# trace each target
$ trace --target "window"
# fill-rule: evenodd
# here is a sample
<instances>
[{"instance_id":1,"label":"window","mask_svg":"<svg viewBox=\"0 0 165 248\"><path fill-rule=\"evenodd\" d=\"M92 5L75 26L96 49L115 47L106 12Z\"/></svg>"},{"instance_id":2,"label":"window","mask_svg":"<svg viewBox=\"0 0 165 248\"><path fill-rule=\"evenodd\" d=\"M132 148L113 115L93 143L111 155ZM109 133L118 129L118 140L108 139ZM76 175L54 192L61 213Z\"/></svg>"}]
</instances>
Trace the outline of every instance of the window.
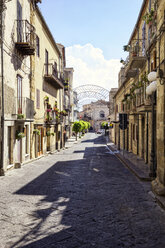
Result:
<instances>
[{"instance_id":1,"label":"window","mask_svg":"<svg viewBox=\"0 0 165 248\"><path fill-rule=\"evenodd\" d=\"M25 153L28 154L29 154L29 125L26 125L25 127L25 131L24 132L26 137L25 148Z\"/></svg>"},{"instance_id":2,"label":"window","mask_svg":"<svg viewBox=\"0 0 165 248\"><path fill-rule=\"evenodd\" d=\"M132 129L133 133L133 140L135 140L135 124L133 124L133 131Z\"/></svg>"},{"instance_id":3,"label":"window","mask_svg":"<svg viewBox=\"0 0 165 248\"><path fill-rule=\"evenodd\" d=\"M22 42L23 40L23 33L22 18L22 7L19 1L17 1L17 38L18 42Z\"/></svg>"},{"instance_id":4,"label":"window","mask_svg":"<svg viewBox=\"0 0 165 248\"><path fill-rule=\"evenodd\" d=\"M17 75L17 111L18 109L17 114L22 114L22 77L19 75Z\"/></svg>"},{"instance_id":5,"label":"window","mask_svg":"<svg viewBox=\"0 0 165 248\"><path fill-rule=\"evenodd\" d=\"M12 140L11 135L11 128L9 125L8 130L8 163L9 165L12 164L12 158L11 155L12 157L11 151L12 153L11 140Z\"/></svg>"},{"instance_id":6,"label":"window","mask_svg":"<svg viewBox=\"0 0 165 248\"><path fill-rule=\"evenodd\" d=\"M118 105L116 105L116 114L118 111Z\"/></svg>"},{"instance_id":7,"label":"window","mask_svg":"<svg viewBox=\"0 0 165 248\"><path fill-rule=\"evenodd\" d=\"M40 41L38 36L36 36L36 53L39 58L40 56Z\"/></svg>"},{"instance_id":8,"label":"window","mask_svg":"<svg viewBox=\"0 0 165 248\"><path fill-rule=\"evenodd\" d=\"M39 109L40 107L40 90L38 89L36 89L36 108Z\"/></svg>"},{"instance_id":9,"label":"window","mask_svg":"<svg viewBox=\"0 0 165 248\"><path fill-rule=\"evenodd\" d=\"M144 22L142 29L142 55L145 56L145 52L146 40L146 23Z\"/></svg>"},{"instance_id":10,"label":"window","mask_svg":"<svg viewBox=\"0 0 165 248\"><path fill-rule=\"evenodd\" d=\"M45 48L45 67L46 65L45 72L47 76L48 74L48 67L49 55L47 50Z\"/></svg>"},{"instance_id":11,"label":"window","mask_svg":"<svg viewBox=\"0 0 165 248\"><path fill-rule=\"evenodd\" d=\"M151 10L151 0L149 0L149 13Z\"/></svg>"},{"instance_id":12,"label":"window","mask_svg":"<svg viewBox=\"0 0 165 248\"><path fill-rule=\"evenodd\" d=\"M100 118L104 118L105 116L105 115L104 111L100 111Z\"/></svg>"}]
</instances>

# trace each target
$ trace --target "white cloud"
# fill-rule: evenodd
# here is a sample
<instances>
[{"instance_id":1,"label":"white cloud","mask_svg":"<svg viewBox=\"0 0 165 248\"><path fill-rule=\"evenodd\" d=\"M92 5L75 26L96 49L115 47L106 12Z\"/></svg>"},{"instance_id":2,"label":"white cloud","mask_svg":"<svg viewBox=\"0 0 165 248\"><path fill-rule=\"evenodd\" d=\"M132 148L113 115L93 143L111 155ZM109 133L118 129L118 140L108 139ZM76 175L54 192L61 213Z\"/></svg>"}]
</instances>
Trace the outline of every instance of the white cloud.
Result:
<instances>
[{"instance_id":1,"label":"white cloud","mask_svg":"<svg viewBox=\"0 0 165 248\"><path fill-rule=\"evenodd\" d=\"M93 84L101 86L109 90L118 86L118 74L121 66L120 62L121 61L116 59L106 60L104 57L103 52L100 48L96 48L91 44L87 44L83 46L80 45L76 45L69 47L66 48L66 57L67 67L73 67L74 69L74 77L73 84L74 88L81 85L89 84Z\"/></svg>"}]
</instances>

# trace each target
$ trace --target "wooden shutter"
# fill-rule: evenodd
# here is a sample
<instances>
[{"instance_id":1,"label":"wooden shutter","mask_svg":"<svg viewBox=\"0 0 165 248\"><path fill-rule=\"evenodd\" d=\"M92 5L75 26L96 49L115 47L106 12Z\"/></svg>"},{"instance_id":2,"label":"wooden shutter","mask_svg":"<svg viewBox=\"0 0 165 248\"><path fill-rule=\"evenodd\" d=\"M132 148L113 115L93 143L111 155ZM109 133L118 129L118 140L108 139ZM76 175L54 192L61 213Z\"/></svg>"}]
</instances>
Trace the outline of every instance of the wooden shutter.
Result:
<instances>
[{"instance_id":1,"label":"wooden shutter","mask_svg":"<svg viewBox=\"0 0 165 248\"><path fill-rule=\"evenodd\" d=\"M154 50L153 55L153 69L155 70L157 66L156 59L156 50Z\"/></svg>"},{"instance_id":2,"label":"wooden shutter","mask_svg":"<svg viewBox=\"0 0 165 248\"><path fill-rule=\"evenodd\" d=\"M36 53L39 58L40 55L40 41L38 36L36 36Z\"/></svg>"},{"instance_id":3,"label":"wooden shutter","mask_svg":"<svg viewBox=\"0 0 165 248\"><path fill-rule=\"evenodd\" d=\"M144 57L146 50L145 52L146 40L146 23L144 22L142 29L142 54Z\"/></svg>"},{"instance_id":4,"label":"wooden shutter","mask_svg":"<svg viewBox=\"0 0 165 248\"><path fill-rule=\"evenodd\" d=\"M36 91L36 108L39 109L40 107L40 90L38 88Z\"/></svg>"}]
</instances>

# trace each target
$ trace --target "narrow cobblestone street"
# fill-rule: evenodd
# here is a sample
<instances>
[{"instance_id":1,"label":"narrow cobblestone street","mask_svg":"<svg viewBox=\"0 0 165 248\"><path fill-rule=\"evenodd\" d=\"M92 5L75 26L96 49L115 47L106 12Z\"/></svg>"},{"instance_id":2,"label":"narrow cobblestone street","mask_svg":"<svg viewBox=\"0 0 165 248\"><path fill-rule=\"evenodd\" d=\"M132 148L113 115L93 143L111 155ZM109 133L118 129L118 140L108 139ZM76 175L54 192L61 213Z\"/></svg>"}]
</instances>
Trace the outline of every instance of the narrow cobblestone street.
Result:
<instances>
[{"instance_id":1,"label":"narrow cobblestone street","mask_svg":"<svg viewBox=\"0 0 165 248\"><path fill-rule=\"evenodd\" d=\"M141 182L117 159L113 153L109 151L104 141L104 137L93 133L88 133L82 140L68 149L61 151L25 165L20 169L11 171L4 177L0 177L0 212L1 216L0 223L1 228L0 237L0 248L12 248L16 247L29 248L89 248L93 247L100 248L129 248L133 247L140 248L165 248L165 213L157 204L152 196L149 182Z\"/></svg>"}]
</instances>

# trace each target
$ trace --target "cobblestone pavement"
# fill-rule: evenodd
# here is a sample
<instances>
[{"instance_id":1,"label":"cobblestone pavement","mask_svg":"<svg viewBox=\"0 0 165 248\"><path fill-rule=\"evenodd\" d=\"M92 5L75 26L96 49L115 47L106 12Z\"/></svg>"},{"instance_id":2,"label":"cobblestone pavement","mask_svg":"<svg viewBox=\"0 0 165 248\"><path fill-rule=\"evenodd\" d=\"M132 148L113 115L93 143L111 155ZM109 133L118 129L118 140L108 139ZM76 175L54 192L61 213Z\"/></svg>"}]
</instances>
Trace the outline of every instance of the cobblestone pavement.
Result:
<instances>
[{"instance_id":1,"label":"cobblestone pavement","mask_svg":"<svg viewBox=\"0 0 165 248\"><path fill-rule=\"evenodd\" d=\"M0 212L1 216L0 223L0 248L12 248L16 247L29 248L123 248L165 248L165 212L157 205L152 196L149 182L141 182L116 158L114 154L107 149L102 136L90 133L85 136L82 141L68 149L41 159L26 165L19 169L8 172L6 176L0 178Z\"/></svg>"}]
</instances>

